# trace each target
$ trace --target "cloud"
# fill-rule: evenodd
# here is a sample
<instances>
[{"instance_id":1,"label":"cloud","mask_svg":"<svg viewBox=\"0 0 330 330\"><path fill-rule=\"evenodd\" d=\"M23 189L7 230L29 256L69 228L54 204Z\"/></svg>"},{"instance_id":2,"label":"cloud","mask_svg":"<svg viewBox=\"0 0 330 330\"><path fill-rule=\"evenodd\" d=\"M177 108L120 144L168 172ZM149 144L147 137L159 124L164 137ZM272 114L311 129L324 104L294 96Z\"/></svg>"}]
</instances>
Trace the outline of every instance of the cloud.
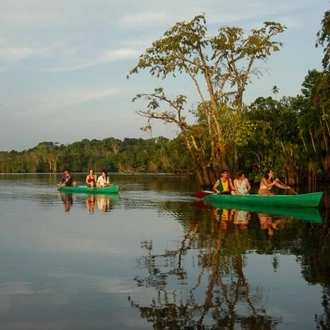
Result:
<instances>
[{"instance_id":1,"label":"cloud","mask_svg":"<svg viewBox=\"0 0 330 330\"><path fill-rule=\"evenodd\" d=\"M59 3L64 1L57 0L56 2L52 2L48 0L43 0L43 2L38 1L34 0L26 0L22 1L18 0L0 0L1 11L0 14L1 25L10 28L23 28L21 27L29 28L53 26L57 23L58 24L61 20L62 15L61 14L61 8L66 8Z\"/></svg>"},{"instance_id":2,"label":"cloud","mask_svg":"<svg viewBox=\"0 0 330 330\"><path fill-rule=\"evenodd\" d=\"M130 59L135 59L142 53L138 50L130 48L119 48L115 49L100 51L98 55L96 53L94 58L73 58L70 60L71 64L64 64L66 65L52 67L46 70L50 72L66 72L73 71L81 69L111 62L115 62L124 61Z\"/></svg>"},{"instance_id":3,"label":"cloud","mask_svg":"<svg viewBox=\"0 0 330 330\"><path fill-rule=\"evenodd\" d=\"M45 121L45 118L54 117L61 117L63 115L63 111L69 112L69 108L77 106L81 108L87 107L89 109L90 104L94 104L94 107L98 107L95 103L103 100L107 102L113 97L120 94L122 90L119 88L98 88L94 87L93 89L89 87L83 88L70 88L58 89L57 91L44 91L41 93L29 93L24 96L24 101L23 105L20 99L11 99L9 104L2 103L2 109L12 109L12 118L19 118L21 119L35 117L35 123L38 121ZM4 118L7 111L2 113Z\"/></svg>"},{"instance_id":4,"label":"cloud","mask_svg":"<svg viewBox=\"0 0 330 330\"><path fill-rule=\"evenodd\" d=\"M279 5L279 1L275 2L263 1L242 1L240 5L237 6L233 12L232 6L225 8L221 8L211 11L210 10L206 16L209 24L215 24L219 26L226 25L236 25L245 28L256 28L261 25L265 21L276 21L282 24L287 24L287 22L297 21L299 20L295 16L296 9L297 10L305 5L301 2L297 2L293 1L288 3L285 1ZM285 17L285 21L281 19ZM293 13L290 15L287 13Z\"/></svg>"},{"instance_id":5,"label":"cloud","mask_svg":"<svg viewBox=\"0 0 330 330\"><path fill-rule=\"evenodd\" d=\"M145 11L143 12L131 13L125 14L119 19L118 24L123 28L132 28L152 26L163 25L169 22L170 21L168 13L163 12Z\"/></svg>"},{"instance_id":6,"label":"cloud","mask_svg":"<svg viewBox=\"0 0 330 330\"><path fill-rule=\"evenodd\" d=\"M34 115L36 115L36 111L39 107L40 111L45 112L45 110L48 115L50 111L55 110L62 108L85 103L99 100L103 99L108 98L117 94L121 92L119 88L100 89L92 90L90 88L82 89L77 89L71 88L47 94L41 95L38 100L35 101L35 105L33 109Z\"/></svg>"},{"instance_id":7,"label":"cloud","mask_svg":"<svg viewBox=\"0 0 330 330\"><path fill-rule=\"evenodd\" d=\"M24 62L24 60L35 59L57 59L67 57L74 57L77 53L75 49L67 43L61 40L55 40L45 43L38 43L38 41L23 40L19 39L10 41L6 38L2 38L0 41L0 61L3 61L4 65L15 65L15 62Z\"/></svg>"},{"instance_id":8,"label":"cloud","mask_svg":"<svg viewBox=\"0 0 330 330\"><path fill-rule=\"evenodd\" d=\"M251 24L250 20L260 20L260 24L267 18L279 17L295 25L299 25L298 19L294 18L296 9L307 5L297 1L288 3L284 0L274 3L259 0L251 1L239 0L229 3L225 1L205 0L202 2L198 0L186 1L169 1L165 3L145 0L140 2L138 7L133 0L126 0L121 2L100 0L80 2L78 7L76 0L45 0L41 2L36 0L0 0L1 11L0 16L0 62L0 67L2 71L6 69L24 68L54 72L69 72L91 67L106 63L123 61L138 57L147 45L160 36L177 21L188 20L199 14L205 13L209 24L218 26L242 23ZM123 43L129 46L122 48Z\"/></svg>"},{"instance_id":9,"label":"cloud","mask_svg":"<svg viewBox=\"0 0 330 330\"><path fill-rule=\"evenodd\" d=\"M43 68L40 66L34 69L45 71L54 72L65 72L77 70L88 67L111 62L124 61L130 59L136 59L140 54L142 50L126 47L120 47L112 49L97 49L84 55L77 49L75 49L63 41L57 40L45 46L9 46L4 42L0 43L0 61L4 62L2 68L5 69L5 64L10 67L14 66L14 62L20 62L34 58L45 59L51 62L65 62L60 65L56 65L48 64L49 67ZM137 43L136 47L141 48Z\"/></svg>"},{"instance_id":10,"label":"cloud","mask_svg":"<svg viewBox=\"0 0 330 330\"><path fill-rule=\"evenodd\" d=\"M30 47L3 47L0 51L0 60L9 61L20 61L28 58L35 57L47 57L51 54L50 53L49 49L44 48L40 47L41 48L35 47L36 48Z\"/></svg>"}]
</instances>

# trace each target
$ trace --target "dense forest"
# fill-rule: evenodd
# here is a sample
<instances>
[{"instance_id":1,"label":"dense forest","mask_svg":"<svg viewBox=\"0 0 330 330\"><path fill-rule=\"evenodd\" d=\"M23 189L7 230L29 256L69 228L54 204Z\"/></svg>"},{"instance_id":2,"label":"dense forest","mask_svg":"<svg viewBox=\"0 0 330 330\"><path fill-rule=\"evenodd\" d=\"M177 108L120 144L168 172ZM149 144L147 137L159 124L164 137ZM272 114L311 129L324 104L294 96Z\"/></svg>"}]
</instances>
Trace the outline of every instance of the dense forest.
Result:
<instances>
[{"instance_id":1,"label":"dense forest","mask_svg":"<svg viewBox=\"0 0 330 330\"><path fill-rule=\"evenodd\" d=\"M13 151L9 152L0 152L0 171L3 173L9 173L62 172L66 167L73 172L87 172L89 168L93 168L97 171L101 171L105 169L110 172L133 173L144 172L161 173L188 173L190 170L189 162L191 161L188 156L184 158L184 147L178 138L172 141L163 137L144 139L126 138L122 141L112 137L101 140L91 140L85 139L81 141L66 145L50 142L41 142L34 148L20 152Z\"/></svg>"},{"instance_id":2,"label":"dense forest","mask_svg":"<svg viewBox=\"0 0 330 330\"><path fill-rule=\"evenodd\" d=\"M186 74L194 83L201 101L192 109L184 95L169 98L162 87L155 88L151 94L138 94L132 101L147 100L146 108L138 111L139 115L147 118L146 130L152 130L152 120L159 120L177 125L180 134L172 140L162 137L146 139L126 138L122 141L112 137L102 140L84 140L66 145L53 142L41 142L34 148L20 152L0 152L0 172L6 173L49 172L59 172L68 167L73 172L85 172L91 167L98 171L104 169L126 173L150 172L155 173L172 173L190 175L204 186L209 186L216 180L222 168L229 168L233 177L238 170L244 170L251 180L258 180L268 168L273 168L277 176L291 185L330 179L330 11L326 11L321 24L321 30L316 33L316 47L323 47L322 70L310 69L301 85L301 93L295 97L285 96L278 99L279 88L275 85L267 98L260 97L250 104L244 103L244 93L253 76L261 77L259 61L265 62L273 52L281 51L282 43L272 39L285 31L286 27L274 22L265 22L261 29L252 30L250 34L237 27L221 27L214 37L208 37L205 17L201 14L190 21L177 23L140 56L138 63L129 73L128 78L144 69L149 69L150 74L162 79ZM184 112L187 106L196 119L194 124L188 124Z\"/></svg>"}]
</instances>

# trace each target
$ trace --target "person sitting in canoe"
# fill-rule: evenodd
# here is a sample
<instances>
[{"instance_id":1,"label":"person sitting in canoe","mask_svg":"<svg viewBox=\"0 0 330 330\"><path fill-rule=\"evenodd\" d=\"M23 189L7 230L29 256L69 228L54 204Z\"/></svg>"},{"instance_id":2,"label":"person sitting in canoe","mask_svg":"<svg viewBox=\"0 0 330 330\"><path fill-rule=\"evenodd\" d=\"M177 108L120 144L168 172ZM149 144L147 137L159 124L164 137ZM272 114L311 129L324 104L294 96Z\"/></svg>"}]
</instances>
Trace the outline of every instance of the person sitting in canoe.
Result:
<instances>
[{"instance_id":1,"label":"person sitting in canoe","mask_svg":"<svg viewBox=\"0 0 330 330\"><path fill-rule=\"evenodd\" d=\"M228 176L228 170L223 170L219 173L221 174L221 178L216 181L212 189L212 190L218 194L231 194L236 195L235 187L234 186L231 179Z\"/></svg>"},{"instance_id":2,"label":"person sitting in canoe","mask_svg":"<svg viewBox=\"0 0 330 330\"><path fill-rule=\"evenodd\" d=\"M92 188L96 187L97 179L97 175L95 174L93 169L92 168L89 170L89 174L86 177L86 182L87 186Z\"/></svg>"},{"instance_id":3,"label":"person sitting in canoe","mask_svg":"<svg viewBox=\"0 0 330 330\"><path fill-rule=\"evenodd\" d=\"M251 186L248 179L246 178L244 173L243 171L239 171L237 175L237 177L234 181L234 185L236 192L237 195L244 195L249 194L250 189L251 191Z\"/></svg>"},{"instance_id":4,"label":"person sitting in canoe","mask_svg":"<svg viewBox=\"0 0 330 330\"><path fill-rule=\"evenodd\" d=\"M105 169L104 171L103 169L102 174L99 178L98 178L96 186L99 187L105 187L110 186L110 183L109 178Z\"/></svg>"},{"instance_id":5,"label":"person sitting in canoe","mask_svg":"<svg viewBox=\"0 0 330 330\"><path fill-rule=\"evenodd\" d=\"M65 170L64 172L64 176L62 178L59 183L59 187L66 186L76 186L76 182L73 181L73 178L69 170Z\"/></svg>"},{"instance_id":6,"label":"person sitting in canoe","mask_svg":"<svg viewBox=\"0 0 330 330\"><path fill-rule=\"evenodd\" d=\"M260 185L258 193L260 195L274 195L271 191L271 190L274 185L279 188L288 190L292 189L288 186L286 186L280 183L278 179L273 179L274 175L273 171L271 170L270 170L266 172L260 183Z\"/></svg>"}]
</instances>

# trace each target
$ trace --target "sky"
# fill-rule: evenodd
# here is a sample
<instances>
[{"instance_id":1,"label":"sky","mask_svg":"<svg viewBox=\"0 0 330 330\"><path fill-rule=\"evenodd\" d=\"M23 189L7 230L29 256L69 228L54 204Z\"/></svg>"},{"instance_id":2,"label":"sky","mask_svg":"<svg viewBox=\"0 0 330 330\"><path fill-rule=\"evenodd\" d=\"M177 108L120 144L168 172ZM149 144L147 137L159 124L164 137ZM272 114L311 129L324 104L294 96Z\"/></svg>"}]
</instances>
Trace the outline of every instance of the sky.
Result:
<instances>
[{"instance_id":1,"label":"sky","mask_svg":"<svg viewBox=\"0 0 330 330\"><path fill-rule=\"evenodd\" d=\"M137 115L136 110L143 110L144 102L131 102L137 93L151 93L154 88L164 86L170 95L184 94L188 96L187 111L197 100L195 88L184 77L178 76L170 81L163 81L149 75L147 71L125 78L138 62L139 56L177 22L192 20L196 15L205 14L209 33L214 35L221 26L238 26L248 31L261 27L264 21L276 21L286 26L287 30L275 39L285 44L280 52L273 54L266 64L260 63L268 72L254 81L246 90L245 102L249 103L259 96L272 96L272 87L276 85L280 91L278 96L295 96L300 93L301 85L309 69L321 70L322 48L315 48L316 34L320 29L323 15L329 9L329 0L183 0L0 0L0 151L20 151L35 147L38 143L46 141L63 144L68 144L85 139L102 139L112 137L122 140L126 138L146 138L162 136L172 139L177 135L176 127L155 122L152 135L139 129L146 124L146 119Z\"/></svg>"}]
</instances>

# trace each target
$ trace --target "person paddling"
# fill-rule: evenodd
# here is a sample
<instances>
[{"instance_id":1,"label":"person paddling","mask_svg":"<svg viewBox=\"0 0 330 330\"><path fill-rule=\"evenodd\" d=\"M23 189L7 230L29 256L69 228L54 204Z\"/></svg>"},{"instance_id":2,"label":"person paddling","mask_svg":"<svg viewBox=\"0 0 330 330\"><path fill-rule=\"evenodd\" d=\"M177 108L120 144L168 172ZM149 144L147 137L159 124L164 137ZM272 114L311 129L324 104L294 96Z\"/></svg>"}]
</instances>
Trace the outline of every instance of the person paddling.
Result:
<instances>
[{"instance_id":1,"label":"person paddling","mask_svg":"<svg viewBox=\"0 0 330 330\"><path fill-rule=\"evenodd\" d=\"M258 193L260 195L274 195L271 191L271 190L274 185L279 188L281 189L290 190L291 188L280 183L278 178L274 179L274 174L272 170L268 170L265 174L260 183L260 185Z\"/></svg>"},{"instance_id":2,"label":"person paddling","mask_svg":"<svg viewBox=\"0 0 330 330\"><path fill-rule=\"evenodd\" d=\"M76 182L73 181L73 178L69 170L65 170L64 173L64 175L60 181L58 186L60 187L65 186L76 186Z\"/></svg>"}]
</instances>

